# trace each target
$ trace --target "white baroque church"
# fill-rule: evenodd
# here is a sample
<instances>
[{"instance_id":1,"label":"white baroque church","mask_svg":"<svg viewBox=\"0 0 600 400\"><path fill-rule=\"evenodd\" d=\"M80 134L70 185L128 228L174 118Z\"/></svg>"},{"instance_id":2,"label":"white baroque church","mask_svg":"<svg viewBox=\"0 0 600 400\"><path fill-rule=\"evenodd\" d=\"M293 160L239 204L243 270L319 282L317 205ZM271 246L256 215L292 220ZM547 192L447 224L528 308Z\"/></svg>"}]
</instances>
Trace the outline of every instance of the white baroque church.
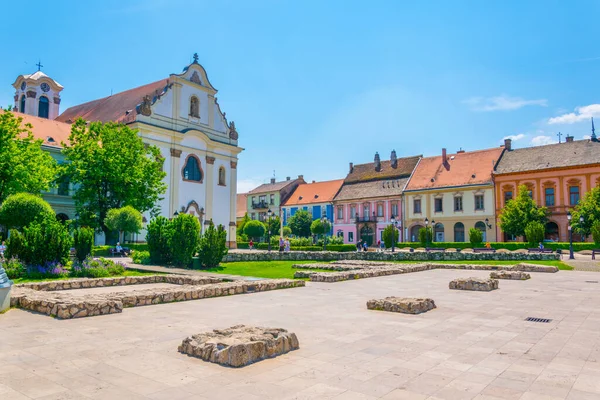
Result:
<instances>
[{"instance_id":1,"label":"white baroque church","mask_svg":"<svg viewBox=\"0 0 600 400\"><path fill-rule=\"evenodd\" d=\"M198 62L198 56L194 53L194 61L179 74L170 74L168 78L69 108L61 114L59 112L61 85L41 71L28 75L20 75L13 84L16 91L14 109L27 122L32 124L34 135L44 140L44 148L60 161L60 141L67 141L71 124L80 117L87 121L114 122L123 123L138 131L144 142L157 146L164 158L165 181L167 190L159 204L161 215L169 218L180 213L196 215L203 227L211 222L225 226L228 236L228 245L234 249L236 237L236 202L238 154L243 150L238 145L238 134L233 121L228 122L218 103L216 96L217 91L210 82L205 70ZM68 219L75 218L74 209L64 201L73 191L67 182L67 187L54 189L43 196ZM137 240L143 240L143 232ZM151 218L147 213L144 220Z\"/></svg>"}]
</instances>

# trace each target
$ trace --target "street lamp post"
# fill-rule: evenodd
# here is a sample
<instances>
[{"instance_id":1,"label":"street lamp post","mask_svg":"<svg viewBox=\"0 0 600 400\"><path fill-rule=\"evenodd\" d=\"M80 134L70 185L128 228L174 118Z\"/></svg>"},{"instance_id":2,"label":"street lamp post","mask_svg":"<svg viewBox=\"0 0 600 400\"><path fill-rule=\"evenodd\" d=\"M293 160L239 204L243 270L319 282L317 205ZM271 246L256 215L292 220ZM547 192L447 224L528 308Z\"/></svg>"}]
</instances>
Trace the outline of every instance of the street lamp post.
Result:
<instances>
[{"instance_id":1,"label":"street lamp post","mask_svg":"<svg viewBox=\"0 0 600 400\"><path fill-rule=\"evenodd\" d=\"M394 252L395 250L395 239L396 229L398 222L394 216L391 217L392 235L392 247L391 251Z\"/></svg>"},{"instance_id":2,"label":"street lamp post","mask_svg":"<svg viewBox=\"0 0 600 400\"><path fill-rule=\"evenodd\" d=\"M270 208L267 213L267 220L268 238L268 250L270 253L271 249L271 232L270 221L272 216L272 212Z\"/></svg>"},{"instance_id":3,"label":"street lamp post","mask_svg":"<svg viewBox=\"0 0 600 400\"><path fill-rule=\"evenodd\" d=\"M427 217L426 217L424 221L425 223L426 231L424 232L426 232L425 236L426 240L426 247L428 247L428 231L429 233L428 229L429 221Z\"/></svg>"},{"instance_id":4,"label":"street lamp post","mask_svg":"<svg viewBox=\"0 0 600 400\"><path fill-rule=\"evenodd\" d=\"M432 247L435 240L435 229L436 225L435 220L432 220L431 223L432 227L431 230L432 228L431 234L432 232Z\"/></svg>"},{"instance_id":5,"label":"street lamp post","mask_svg":"<svg viewBox=\"0 0 600 400\"><path fill-rule=\"evenodd\" d=\"M569 251L569 259L574 259L573 246L573 235L571 222L572 218L572 215L569 210L567 213L567 218L569 222L568 231L569 229L569 238L570 242Z\"/></svg>"},{"instance_id":6,"label":"street lamp post","mask_svg":"<svg viewBox=\"0 0 600 400\"><path fill-rule=\"evenodd\" d=\"M323 240L324 238L323 246L323 250L326 251L326 244L327 238L326 231L326 227L328 224L328 220L326 216L327 215L323 215L321 219L322 224L323 228Z\"/></svg>"}]
</instances>

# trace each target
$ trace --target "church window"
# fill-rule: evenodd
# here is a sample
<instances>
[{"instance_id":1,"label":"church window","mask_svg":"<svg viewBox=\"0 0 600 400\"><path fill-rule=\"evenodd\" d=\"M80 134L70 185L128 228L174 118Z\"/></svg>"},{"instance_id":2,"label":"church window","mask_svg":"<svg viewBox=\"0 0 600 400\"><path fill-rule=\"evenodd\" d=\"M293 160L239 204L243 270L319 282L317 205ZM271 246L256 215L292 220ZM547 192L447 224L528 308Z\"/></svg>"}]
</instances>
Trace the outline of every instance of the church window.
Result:
<instances>
[{"instance_id":1,"label":"church window","mask_svg":"<svg viewBox=\"0 0 600 400\"><path fill-rule=\"evenodd\" d=\"M219 169L219 185L221 186L225 186L226 184L225 168L221 166Z\"/></svg>"},{"instance_id":2,"label":"church window","mask_svg":"<svg viewBox=\"0 0 600 400\"><path fill-rule=\"evenodd\" d=\"M183 172L183 179L187 181L194 181L202 183L203 174L200 166L200 162L196 156L191 155L187 157Z\"/></svg>"},{"instance_id":3,"label":"church window","mask_svg":"<svg viewBox=\"0 0 600 400\"><path fill-rule=\"evenodd\" d=\"M197 97L193 96L192 97L190 101L190 116L198 118L200 117L199 108L199 101Z\"/></svg>"},{"instance_id":4,"label":"church window","mask_svg":"<svg viewBox=\"0 0 600 400\"><path fill-rule=\"evenodd\" d=\"M38 117L45 118L49 118L49 102L47 97L43 96L41 96L39 100L38 113Z\"/></svg>"},{"instance_id":5,"label":"church window","mask_svg":"<svg viewBox=\"0 0 600 400\"><path fill-rule=\"evenodd\" d=\"M62 177L58 182L58 187L57 194L61 196L68 196L69 194L69 190L70 182L68 178L66 177Z\"/></svg>"},{"instance_id":6,"label":"church window","mask_svg":"<svg viewBox=\"0 0 600 400\"><path fill-rule=\"evenodd\" d=\"M24 113L25 113L25 108L26 96L24 95L22 95L20 101L19 112Z\"/></svg>"}]
</instances>

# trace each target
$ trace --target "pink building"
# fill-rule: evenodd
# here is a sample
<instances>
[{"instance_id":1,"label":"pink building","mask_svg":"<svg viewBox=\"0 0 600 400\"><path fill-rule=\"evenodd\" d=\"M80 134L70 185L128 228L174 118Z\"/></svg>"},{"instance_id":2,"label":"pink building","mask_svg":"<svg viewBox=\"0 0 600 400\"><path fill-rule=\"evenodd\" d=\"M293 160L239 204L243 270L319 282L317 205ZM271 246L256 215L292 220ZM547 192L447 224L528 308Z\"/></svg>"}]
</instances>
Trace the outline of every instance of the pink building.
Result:
<instances>
[{"instance_id":1,"label":"pink building","mask_svg":"<svg viewBox=\"0 0 600 400\"><path fill-rule=\"evenodd\" d=\"M381 161L377 152L373 163L354 165L350 162L350 170L344 182L340 191L334 199L334 234L344 237L344 243L351 244L356 244L359 240L366 241L369 246L376 245L378 241L382 239L382 232L391 222L392 216L398 222L397 226L400 232L400 241L403 240L401 223L403 219L402 212L402 191L421 156L416 156L404 158L396 158L396 152L392 151L390 160Z\"/></svg>"}]
</instances>

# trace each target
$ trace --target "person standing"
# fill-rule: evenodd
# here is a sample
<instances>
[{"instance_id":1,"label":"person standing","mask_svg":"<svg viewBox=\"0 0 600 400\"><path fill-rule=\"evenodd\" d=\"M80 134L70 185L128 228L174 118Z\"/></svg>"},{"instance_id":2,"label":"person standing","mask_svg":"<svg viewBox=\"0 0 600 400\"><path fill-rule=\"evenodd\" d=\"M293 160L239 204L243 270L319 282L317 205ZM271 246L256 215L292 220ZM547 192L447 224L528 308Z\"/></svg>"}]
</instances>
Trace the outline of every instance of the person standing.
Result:
<instances>
[{"instance_id":1,"label":"person standing","mask_svg":"<svg viewBox=\"0 0 600 400\"><path fill-rule=\"evenodd\" d=\"M280 236L279 241L279 252L283 252L284 250L285 241L284 240L282 236Z\"/></svg>"},{"instance_id":2,"label":"person standing","mask_svg":"<svg viewBox=\"0 0 600 400\"><path fill-rule=\"evenodd\" d=\"M4 258L4 254L7 248L5 241L2 241L0 245L0 259L2 259Z\"/></svg>"}]
</instances>

